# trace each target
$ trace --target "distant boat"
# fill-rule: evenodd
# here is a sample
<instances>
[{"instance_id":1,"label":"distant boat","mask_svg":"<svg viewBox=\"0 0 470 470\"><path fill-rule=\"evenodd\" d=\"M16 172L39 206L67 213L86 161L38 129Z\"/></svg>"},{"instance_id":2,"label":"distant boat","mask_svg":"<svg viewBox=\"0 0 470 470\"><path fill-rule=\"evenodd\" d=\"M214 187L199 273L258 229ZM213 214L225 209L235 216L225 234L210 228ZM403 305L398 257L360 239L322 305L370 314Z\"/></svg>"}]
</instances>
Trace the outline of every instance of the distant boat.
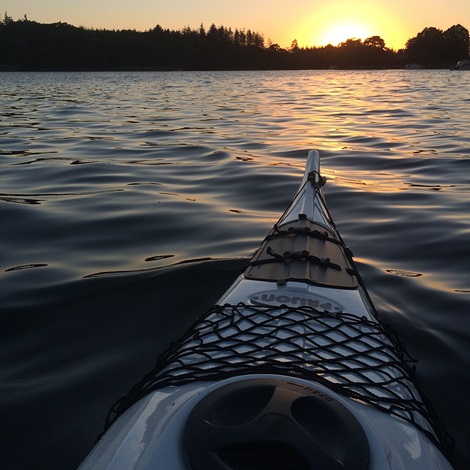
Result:
<instances>
[{"instance_id":1,"label":"distant boat","mask_svg":"<svg viewBox=\"0 0 470 470\"><path fill-rule=\"evenodd\" d=\"M470 60L462 60L458 62L455 67L454 67L450 70L470 70Z\"/></svg>"},{"instance_id":2,"label":"distant boat","mask_svg":"<svg viewBox=\"0 0 470 470\"><path fill-rule=\"evenodd\" d=\"M423 65L415 63L411 64L407 64L405 67L406 69L417 70L425 69L426 67Z\"/></svg>"}]
</instances>

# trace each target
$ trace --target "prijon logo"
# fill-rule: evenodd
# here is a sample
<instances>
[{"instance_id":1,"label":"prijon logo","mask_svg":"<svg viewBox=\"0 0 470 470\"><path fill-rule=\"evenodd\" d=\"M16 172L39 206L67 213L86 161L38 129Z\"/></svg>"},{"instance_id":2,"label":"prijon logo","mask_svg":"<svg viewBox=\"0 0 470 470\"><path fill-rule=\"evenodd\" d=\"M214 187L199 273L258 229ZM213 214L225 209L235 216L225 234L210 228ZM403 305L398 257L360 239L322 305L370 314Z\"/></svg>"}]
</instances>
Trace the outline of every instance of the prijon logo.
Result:
<instances>
[{"instance_id":1,"label":"prijon logo","mask_svg":"<svg viewBox=\"0 0 470 470\"><path fill-rule=\"evenodd\" d=\"M273 290L258 293L251 296L251 300L253 304L269 306L273 306L286 305L290 307L299 307L308 306L319 310L333 313L337 313L343 311L343 307L337 303L325 297L317 295L313 295L305 292L299 292L284 290L282 292Z\"/></svg>"}]
</instances>

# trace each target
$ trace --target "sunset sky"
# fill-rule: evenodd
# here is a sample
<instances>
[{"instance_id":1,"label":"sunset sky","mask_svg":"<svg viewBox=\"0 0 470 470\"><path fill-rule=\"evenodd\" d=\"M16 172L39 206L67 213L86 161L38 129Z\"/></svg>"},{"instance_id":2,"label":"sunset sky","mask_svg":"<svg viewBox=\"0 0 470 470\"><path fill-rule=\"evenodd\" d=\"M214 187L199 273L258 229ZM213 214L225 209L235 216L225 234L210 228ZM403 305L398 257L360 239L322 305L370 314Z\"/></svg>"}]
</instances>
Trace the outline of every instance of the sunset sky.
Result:
<instances>
[{"instance_id":1,"label":"sunset sky","mask_svg":"<svg viewBox=\"0 0 470 470\"><path fill-rule=\"evenodd\" d=\"M15 20L27 15L28 19L43 23L64 22L77 26L91 28L148 30L159 24L164 28L179 30L186 26L197 29L202 22L207 30L212 23L221 26L255 31L261 33L265 39L284 47L289 47L293 40L297 39L299 46L322 46L330 43L334 45L349 38L363 39L375 35L381 36L387 47L395 49L403 48L408 39L415 36L426 27L432 26L445 30L456 24L460 24L470 30L470 0L387 0L379 1L360 0L356 1L336 0L297 0L291 3L278 0L238 0L229 2L225 0L83 0L1 0L1 14L5 11Z\"/></svg>"}]
</instances>

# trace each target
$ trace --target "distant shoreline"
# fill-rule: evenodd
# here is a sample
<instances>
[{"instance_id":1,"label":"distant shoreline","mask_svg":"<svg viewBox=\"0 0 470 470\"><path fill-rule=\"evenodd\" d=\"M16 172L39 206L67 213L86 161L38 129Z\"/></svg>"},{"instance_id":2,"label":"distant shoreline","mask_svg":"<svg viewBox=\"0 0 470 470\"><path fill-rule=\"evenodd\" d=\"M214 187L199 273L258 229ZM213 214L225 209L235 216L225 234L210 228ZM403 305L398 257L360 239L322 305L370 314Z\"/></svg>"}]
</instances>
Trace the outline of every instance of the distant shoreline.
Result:
<instances>
[{"instance_id":1,"label":"distant shoreline","mask_svg":"<svg viewBox=\"0 0 470 470\"><path fill-rule=\"evenodd\" d=\"M276 44L266 44L262 35L256 32L228 28L212 24L207 31L203 26L195 30L188 28L177 31L165 29L158 25L154 29L144 32L132 30L96 30L73 26L66 23L41 24L26 18L16 21L6 15L0 22L0 71L179 71L284 70L367 70L402 69L409 64L420 64L420 68L440 69L451 68L459 61L469 58L469 31L461 25L455 25L444 32L435 28L426 28L408 41L405 48L397 51L387 48L384 40L379 35L362 40L351 38L336 46L329 45L320 47L301 48L295 39L287 50Z\"/></svg>"}]
</instances>

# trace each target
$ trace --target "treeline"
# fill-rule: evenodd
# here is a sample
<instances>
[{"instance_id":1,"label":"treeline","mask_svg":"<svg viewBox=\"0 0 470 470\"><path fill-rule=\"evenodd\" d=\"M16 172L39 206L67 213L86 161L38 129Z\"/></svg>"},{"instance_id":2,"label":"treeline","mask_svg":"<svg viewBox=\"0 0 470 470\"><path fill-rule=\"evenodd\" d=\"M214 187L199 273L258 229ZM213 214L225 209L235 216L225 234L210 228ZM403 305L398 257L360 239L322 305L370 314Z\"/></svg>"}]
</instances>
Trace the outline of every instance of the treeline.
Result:
<instances>
[{"instance_id":1,"label":"treeline","mask_svg":"<svg viewBox=\"0 0 470 470\"><path fill-rule=\"evenodd\" d=\"M213 26L206 30L202 24L198 29L185 28L177 31L162 28L159 24L150 31L89 29L63 23L43 24L23 18L15 21L6 14L0 22L0 70L230 70L253 69L315 69L338 68L342 69L365 68L400 68L411 62L434 67L448 67L469 56L469 34L467 29L460 25L453 26L444 32L435 28L426 28L415 37L408 40L405 48L397 51L387 48L384 40L379 35L362 40L351 38L337 46L301 48L295 39L289 48L282 48L278 44L266 43L263 36L257 32Z\"/></svg>"},{"instance_id":2,"label":"treeline","mask_svg":"<svg viewBox=\"0 0 470 470\"><path fill-rule=\"evenodd\" d=\"M406 52L411 62L418 63L428 66L437 67L454 63L460 60L468 59L469 55L469 31L459 24L451 27L445 31L432 27L426 28L415 37L408 40L406 46Z\"/></svg>"},{"instance_id":3,"label":"treeline","mask_svg":"<svg viewBox=\"0 0 470 470\"><path fill-rule=\"evenodd\" d=\"M203 26L196 30L185 28L180 31L165 29L158 25L150 31L89 29L73 26L65 23L41 24L26 18L16 21L6 15L0 26L0 67L4 69L29 70L103 70L126 69L152 70L181 69L187 70L220 69L263 68L268 65L264 39L260 34L249 31L212 26L206 31Z\"/></svg>"}]
</instances>

